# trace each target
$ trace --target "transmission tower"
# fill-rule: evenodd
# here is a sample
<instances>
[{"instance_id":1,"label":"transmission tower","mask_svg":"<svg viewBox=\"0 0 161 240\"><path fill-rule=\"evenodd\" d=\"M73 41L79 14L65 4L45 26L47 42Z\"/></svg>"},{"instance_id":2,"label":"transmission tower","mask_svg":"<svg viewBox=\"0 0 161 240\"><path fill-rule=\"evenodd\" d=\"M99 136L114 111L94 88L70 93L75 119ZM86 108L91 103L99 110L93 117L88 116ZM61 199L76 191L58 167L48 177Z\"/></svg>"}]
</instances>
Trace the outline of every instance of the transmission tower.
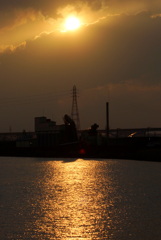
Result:
<instances>
[{"instance_id":1,"label":"transmission tower","mask_svg":"<svg viewBox=\"0 0 161 240\"><path fill-rule=\"evenodd\" d=\"M71 117L74 122L75 122L77 130L80 130L80 122L78 109L77 100L77 90L75 84L73 87L72 102L72 104Z\"/></svg>"}]
</instances>

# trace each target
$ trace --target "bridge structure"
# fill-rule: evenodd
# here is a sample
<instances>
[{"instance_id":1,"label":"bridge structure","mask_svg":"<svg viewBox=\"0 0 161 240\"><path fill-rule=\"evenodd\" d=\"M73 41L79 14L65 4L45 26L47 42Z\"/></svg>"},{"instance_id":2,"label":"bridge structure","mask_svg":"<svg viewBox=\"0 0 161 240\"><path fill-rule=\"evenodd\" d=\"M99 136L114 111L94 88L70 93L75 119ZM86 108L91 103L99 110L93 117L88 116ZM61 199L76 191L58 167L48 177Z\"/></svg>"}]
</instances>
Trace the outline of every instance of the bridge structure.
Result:
<instances>
[{"instance_id":1,"label":"bridge structure","mask_svg":"<svg viewBox=\"0 0 161 240\"><path fill-rule=\"evenodd\" d=\"M111 137L145 137L156 136L157 137L161 136L161 128L157 128L150 127L146 128L125 128L121 129L123 128L109 129L108 132L108 136ZM98 130L98 133L105 135L107 134L107 130Z\"/></svg>"},{"instance_id":2,"label":"bridge structure","mask_svg":"<svg viewBox=\"0 0 161 240\"><path fill-rule=\"evenodd\" d=\"M109 129L108 136L110 138L136 137L161 137L161 127L159 128L153 128L147 127L149 128L123 128ZM5 133L0 133L0 141L12 141L24 139L35 139L36 137L36 133L34 132L3 132ZM107 130L103 129L103 130L98 129L97 132L102 135L105 136L107 136ZM87 130L79 130L79 134L80 133Z\"/></svg>"}]
</instances>

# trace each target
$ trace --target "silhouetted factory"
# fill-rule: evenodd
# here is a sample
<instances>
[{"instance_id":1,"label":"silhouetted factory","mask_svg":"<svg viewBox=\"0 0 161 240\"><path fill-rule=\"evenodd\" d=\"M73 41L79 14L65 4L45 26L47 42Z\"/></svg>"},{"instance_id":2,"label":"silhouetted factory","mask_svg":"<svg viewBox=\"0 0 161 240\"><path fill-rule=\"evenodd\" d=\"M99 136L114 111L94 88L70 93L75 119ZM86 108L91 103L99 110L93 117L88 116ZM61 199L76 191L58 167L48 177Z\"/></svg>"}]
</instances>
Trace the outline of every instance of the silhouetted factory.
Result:
<instances>
[{"instance_id":1,"label":"silhouetted factory","mask_svg":"<svg viewBox=\"0 0 161 240\"><path fill-rule=\"evenodd\" d=\"M58 125L57 126L56 122L46 118L47 117L36 117L35 120L35 131L37 138L37 145L43 147L43 146L47 147L56 146L54 145L64 144L69 142L73 142L77 141L77 133L74 121L66 114L65 116L64 114L64 124Z\"/></svg>"},{"instance_id":2,"label":"silhouetted factory","mask_svg":"<svg viewBox=\"0 0 161 240\"><path fill-rule=\"evenodd\" d=\"M106 130L99 130L99 125L96 123L92 124L90 129L78 131L78 130L74 121L69 115L65 114L64 117L64 123L57 125L55 121L49 119L44 116L39 117L35 117L34 124L34 132L26 132L26 131L15 133L10 132L8 133L0 133L0 155L13 156L17 156L60 157L77 157L81 155L91 157L122 158L137 159L144 158L144 154L148 159L152 154L158 156L154 157L160 159L161 153L161 138L160 136L161 128L151 128L129 129L109 129L109 103L106 103Z\"/></svg>"}]
</instances>

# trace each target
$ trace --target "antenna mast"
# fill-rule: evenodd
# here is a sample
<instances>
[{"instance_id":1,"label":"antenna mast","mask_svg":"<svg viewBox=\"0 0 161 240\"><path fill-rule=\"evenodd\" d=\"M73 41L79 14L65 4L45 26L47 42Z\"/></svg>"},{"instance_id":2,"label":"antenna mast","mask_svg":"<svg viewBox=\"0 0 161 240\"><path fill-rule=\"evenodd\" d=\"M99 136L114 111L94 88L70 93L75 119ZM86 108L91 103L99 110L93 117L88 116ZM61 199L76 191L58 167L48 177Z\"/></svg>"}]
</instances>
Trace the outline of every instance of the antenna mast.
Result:
<instances>
[{"instance_id":1,"label":"antenna mast","mask_svg":"<svg viewBox=\"0 0 161 240\"><path fill-rule=\"evenodd\" d=\"M75 122L77 130L80 130L80 122L78 109L77 100L77 90L75 84L73 87L72 102L72 104L71 117L74 122Z\"/></svg>"}]
</instances>

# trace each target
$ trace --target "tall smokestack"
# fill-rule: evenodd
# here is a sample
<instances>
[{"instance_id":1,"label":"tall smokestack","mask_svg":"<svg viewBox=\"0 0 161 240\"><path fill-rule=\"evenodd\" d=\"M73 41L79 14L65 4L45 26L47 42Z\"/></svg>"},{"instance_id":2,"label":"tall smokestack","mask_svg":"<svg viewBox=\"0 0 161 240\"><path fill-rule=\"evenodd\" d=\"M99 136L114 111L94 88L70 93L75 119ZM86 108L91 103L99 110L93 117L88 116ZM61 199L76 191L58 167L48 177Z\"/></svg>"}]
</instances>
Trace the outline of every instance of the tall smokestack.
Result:
<instances>
[{"instance_id":1,"label":"tall smokestack","mask_svg":"<svg viewBox=\"0 0 161 240\"><path fill-rule=\"evenodd\" d=\"M109 104L110 103L106 102L106 134L108 138L109 136Z\"/></svg>"}]
</instances>

